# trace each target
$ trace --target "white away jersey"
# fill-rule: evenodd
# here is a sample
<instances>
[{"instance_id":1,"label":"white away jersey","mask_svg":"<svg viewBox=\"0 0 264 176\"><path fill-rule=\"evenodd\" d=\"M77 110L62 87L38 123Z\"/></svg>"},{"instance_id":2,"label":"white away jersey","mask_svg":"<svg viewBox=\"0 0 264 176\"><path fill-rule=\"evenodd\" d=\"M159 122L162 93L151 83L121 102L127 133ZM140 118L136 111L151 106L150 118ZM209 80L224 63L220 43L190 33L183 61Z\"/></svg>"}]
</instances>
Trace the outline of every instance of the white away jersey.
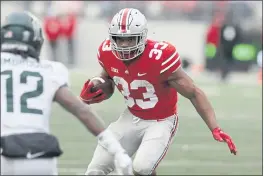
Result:
<instances>
[{"instance_id":1,"label":"white away jersey","mask_svg":"<svg viewBox=\"0 0 264 176\"><path fill-rule=\"evenodd\" d=\"M49 133L49 120L52 104L56 91L62 86L68 84L68 70L62 63L45 60L41 60L38 62L33 58L23 59L21 56L8 53L1 52L1 136L8 135L16 133L45 132Z\"/></svg>"}]
</instances>

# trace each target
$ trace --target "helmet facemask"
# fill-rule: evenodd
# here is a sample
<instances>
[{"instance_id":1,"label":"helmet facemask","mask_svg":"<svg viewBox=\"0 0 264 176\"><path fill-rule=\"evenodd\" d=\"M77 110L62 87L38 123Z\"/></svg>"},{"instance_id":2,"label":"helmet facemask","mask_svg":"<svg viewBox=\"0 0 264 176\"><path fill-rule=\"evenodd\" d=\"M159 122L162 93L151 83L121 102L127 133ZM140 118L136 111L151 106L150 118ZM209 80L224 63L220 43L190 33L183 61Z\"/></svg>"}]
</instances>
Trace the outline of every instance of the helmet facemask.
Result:
<instances>
[{"instance_id":1,"label":"helmet facemask","mask_svg":"<svg viewBox=\"0 0 264 176\"><path fill-rule=\"evenodd\" d=\"M142 54L145 48L146 41L147 35L147 28L140 33L134 34L123 33L119 34L114 34L110 33L111 48L114 55L120 60L127 61L127 60L131 60L137 57ZM127 44L122 46L122 44L120 45L124 40L128 40L126 42ZM133 44L134 42L134 46Z\"/></svg>"}]
</instances>

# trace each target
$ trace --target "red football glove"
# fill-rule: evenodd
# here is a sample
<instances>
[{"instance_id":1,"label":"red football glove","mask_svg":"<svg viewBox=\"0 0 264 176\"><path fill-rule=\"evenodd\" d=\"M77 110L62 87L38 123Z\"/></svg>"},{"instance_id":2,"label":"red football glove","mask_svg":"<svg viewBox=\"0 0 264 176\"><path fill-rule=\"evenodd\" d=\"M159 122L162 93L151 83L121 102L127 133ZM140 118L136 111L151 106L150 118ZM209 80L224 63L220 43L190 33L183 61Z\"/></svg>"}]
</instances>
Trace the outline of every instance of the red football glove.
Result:
<instances>
[{"instance_id":1,"label":"red football glove","mask_svg":"<svg viewBox=\"0 0 264 176\"><path fill-rule=\"evenodd\" d=\"M81 100L87 104L91 104L103 102L101 101L105 100L106 96L103 92L102 89L96 90L98 91L92 92L91 90L94 86L94 84L89 80L87 80L84 85L81 92L80 96Z\"/></svg>"},{"instance_id":2,"label":"red football glove","mask_svg":"<svg viewBox=\"0 0 264 176\"><path fill-rule=\"evenodd\" d=\"M230 152L234 154L235 156L237 152L237 151L236 147L231 138L228 134L224 133L219 127L217 128L215 128L212 132L214 139L220 142L226 142L230 150Z\"/></svg>"}]
</instances>

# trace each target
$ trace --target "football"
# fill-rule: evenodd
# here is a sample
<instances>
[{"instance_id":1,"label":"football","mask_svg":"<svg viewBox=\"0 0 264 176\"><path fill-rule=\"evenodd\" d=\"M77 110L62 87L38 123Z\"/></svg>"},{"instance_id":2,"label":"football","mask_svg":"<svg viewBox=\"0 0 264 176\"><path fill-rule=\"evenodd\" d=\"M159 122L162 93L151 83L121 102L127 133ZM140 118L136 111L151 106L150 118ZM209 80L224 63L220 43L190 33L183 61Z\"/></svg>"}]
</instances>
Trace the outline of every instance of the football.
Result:
<instances>
[{"instance_id":1,"label":"football","mask_svg":"<svg viewBox=\"0 0 264 176\"><path fill-rule=\"evenodd\" d=\"M114 82L110 79L106 79L102 78L105 82L103 84L100 80L96 79L92 80L92 82L94 85L95 86L91 88L91 92L95 92L100 89L102 89L103 92L107 95L106 99L108 99L113 95L115 86Z\"/></svg>"}]
</instances>

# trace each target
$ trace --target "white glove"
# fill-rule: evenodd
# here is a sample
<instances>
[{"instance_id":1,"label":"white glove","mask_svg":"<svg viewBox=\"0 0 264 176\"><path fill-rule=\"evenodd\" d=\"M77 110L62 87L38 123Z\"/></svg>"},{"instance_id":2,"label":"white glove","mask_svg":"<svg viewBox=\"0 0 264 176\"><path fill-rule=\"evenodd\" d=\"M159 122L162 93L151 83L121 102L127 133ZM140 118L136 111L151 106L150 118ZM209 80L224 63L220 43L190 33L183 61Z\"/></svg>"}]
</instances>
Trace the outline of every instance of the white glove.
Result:
<instances>
[{"instance_id":1,"label":"white glove","mask_svg":"<svg viewBox=\"0 0 264 176\"><path fill-rule=\"evenodd\" d=\"M119 142L110 130L105 130L97 136L99 141L98 142L107 149L107 151L111 153L114 157L114 161L116 170L119 175L133 175L132 166L132 161L128 154L125 151Z\"/></svg>"},{"instance_id":2,"label":"white glove","mask_svg":"<svg viewBox=\"0 0 264 176\"><path fill-rule=\"evenodd\" d=\"M114 159L116 171L118 175L133 175L132 162L131 158L124 152L119 152L115 154L115 158Z\"/></svg>"}]
</instances>

